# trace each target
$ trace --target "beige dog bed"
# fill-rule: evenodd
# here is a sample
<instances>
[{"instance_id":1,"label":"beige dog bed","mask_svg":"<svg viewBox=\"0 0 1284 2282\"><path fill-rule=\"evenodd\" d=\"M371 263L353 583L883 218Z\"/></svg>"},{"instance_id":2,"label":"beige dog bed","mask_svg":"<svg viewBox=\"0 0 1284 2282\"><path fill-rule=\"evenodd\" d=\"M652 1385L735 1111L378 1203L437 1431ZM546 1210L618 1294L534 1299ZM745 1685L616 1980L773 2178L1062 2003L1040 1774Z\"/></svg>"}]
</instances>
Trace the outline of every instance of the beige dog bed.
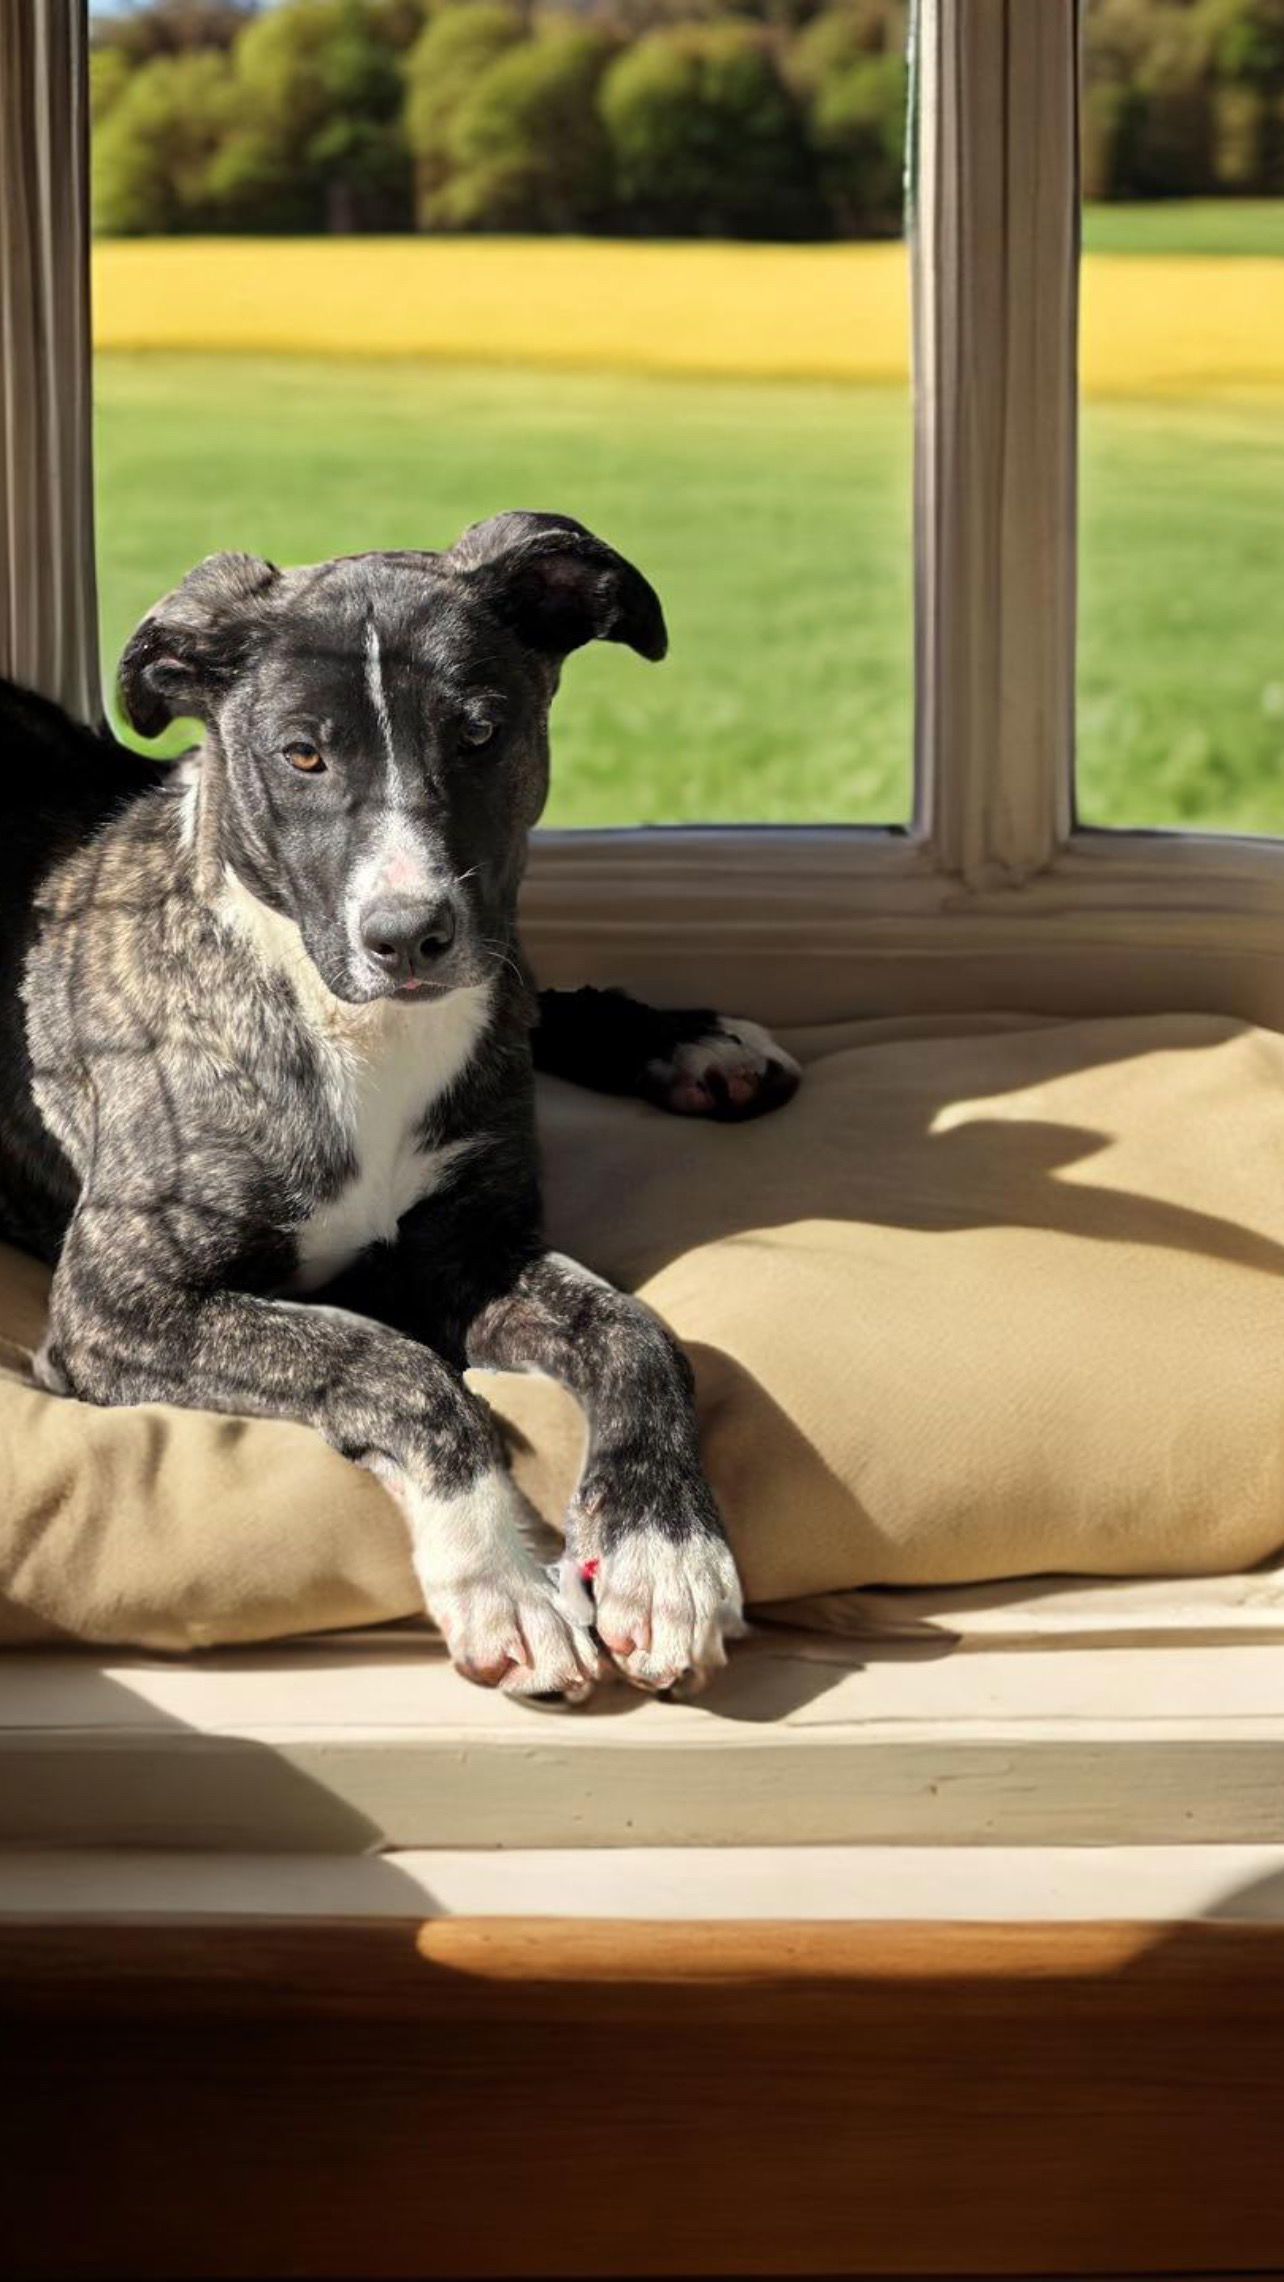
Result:
<instances>
[{"instance_id":1,"label":"beige dog bed","mask_svg":"<svg viewBox=\"0 0 1284 2282\"><path fill-rule=\"evenodd\" d=\"M745 1129L695 1125L551 1084L543 1099L552 1241L648 1299L687 1343L696 1371L707 1458L752 1601L875 1585L946 1584L1055 1571L1110 1575L1233 1572L1265 1560L1284 1540L1284 1037L1204 1015L1043 1024L1027 1017L862 1023L801 1040L808 1077L794 1105ZM407 1616L418 1605L397 1511L375 1482L301 1427L148 1407L106 1413L35 1390L25 1360L40 1334L46 1277L12 1253L0 1277L0 1642L58 1638L182 1649ZM478 1376L512 1427L520 1478L553 1521L573 1486L581 1440L578 1413L559 1389L533 1379Z\"/></svg>"}]
</instances>

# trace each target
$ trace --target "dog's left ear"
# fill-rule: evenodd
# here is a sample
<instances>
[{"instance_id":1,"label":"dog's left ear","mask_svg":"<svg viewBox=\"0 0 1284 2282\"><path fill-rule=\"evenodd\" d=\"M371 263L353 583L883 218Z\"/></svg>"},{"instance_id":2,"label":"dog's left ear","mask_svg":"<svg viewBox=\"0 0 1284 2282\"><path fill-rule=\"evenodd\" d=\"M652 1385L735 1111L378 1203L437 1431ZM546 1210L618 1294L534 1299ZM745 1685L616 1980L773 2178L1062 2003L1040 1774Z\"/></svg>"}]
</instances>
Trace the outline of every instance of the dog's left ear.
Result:
<instances>
[{"instance_id":1,"label":"dog's left ear","mask_svg":"<svg viewBox=\"0 0 1284 2282\"><path fill-rule=\"evenodd\" d=\"M659 599L652 587L631 564L571 517L510 510L466 530L445 559L529 647L558 658L595 639L623 642L652 662L665 657L668 636Z\"/></svg>"},{"instance_id":2,"label":"dog's left ear","mask_svg":"<svg viewBox=\"0 0 1284 2282\"><path fill-rule=\"evenodd\" d=\"M218 699L245 660L253 637L263 622L265 600L280 581L281 573L270 562L244 554L222 553L208 557L150 611L128 642L119 666L118 687L121 706L132 727L147 737L156 736L172 719L191 716L207 722Z\"/></svg>"}]
</instances>

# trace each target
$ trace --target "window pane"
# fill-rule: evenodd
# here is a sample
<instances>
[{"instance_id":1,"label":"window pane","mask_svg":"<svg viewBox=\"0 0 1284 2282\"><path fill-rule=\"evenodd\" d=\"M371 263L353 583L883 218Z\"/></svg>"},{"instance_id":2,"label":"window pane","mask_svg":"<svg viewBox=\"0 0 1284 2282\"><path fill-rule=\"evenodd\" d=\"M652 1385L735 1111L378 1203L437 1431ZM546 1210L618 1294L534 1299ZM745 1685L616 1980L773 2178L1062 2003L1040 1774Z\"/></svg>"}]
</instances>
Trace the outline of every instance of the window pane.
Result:
<instances>
[{"instance_id":1,"label":"window pane","mask_svg":"<svg viewBox=\"0 0 1284 2282\"><path fill-rule=\"evenodd\" d=\"M739 21L604 34L609 60L593 67L598 205L588 212L579 158L548 192L559 141L535 137L521 194L459 157L477 123L404 184L371 188L336 159L293 187L298 236L278 234L289 200L271 169L255 177L225 91L242 77L264 104L259 43L299 10L283 0L206 57L210 161L195 191L191 122L170 156L155 117L199 102L127 43L105 64L112 18L99 19L95 302L101 583L105 654L113 659L138 616L203 553L237 546L289 563L368 549L445 545L465 524L515 504L573 513L637 561L663 595L672 653L658 670L606 645L572 660L557 704L549 823L903 821L911 809L911 516L908 277L898 226L905 84L902 0L850 0L793 29ZM376 45L390 26L397 135L427 137L408 27L424 10L360 0L355 13ZM756 152L728 124L722 54L770 95L774 124ZM555 10L532 31L505 32L504 70L547 70L555 43L591 37ZM465 93L475 109L495 99L495 60L470 61ZM695 163L711 116L721 117L725 159L712 176ZM161 186L134 166L139 127L149 121ZM354 117L337 112L325 129L337 151L355 136ZM463 234L442 224L499 219L506 234ZM233 184L242 236L225 234ZM520 209L540 230L510 235ZM472 24L505 16L487 0Z\"/></svg>"},{"instance_id":2,"label":"window pane","mask_svg":"<svg viewBox=\"0 0 1284 2282\"><path fill-rule=\"evenodd\" d=\"M1216 11L1165 0L1088 0L1085 101L1078 782L1079 813L1086 823L1284 833L1284 196L1284 67L1284 12L1275 0L1239 0Z\"/></svg>"}]
</instances>

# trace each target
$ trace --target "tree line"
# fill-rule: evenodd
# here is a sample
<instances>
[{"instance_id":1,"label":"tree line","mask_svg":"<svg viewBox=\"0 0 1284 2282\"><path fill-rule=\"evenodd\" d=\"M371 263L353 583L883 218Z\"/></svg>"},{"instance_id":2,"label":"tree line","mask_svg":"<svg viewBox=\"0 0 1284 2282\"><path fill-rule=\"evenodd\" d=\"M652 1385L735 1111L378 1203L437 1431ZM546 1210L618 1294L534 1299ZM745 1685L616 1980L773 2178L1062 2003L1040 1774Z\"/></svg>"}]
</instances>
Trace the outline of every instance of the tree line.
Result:
<instances>
[{"instance_id":1,"label":"tree line","mask_svg":"<svg viewBox=\"0 0 1284 2282\"><path fill-rule=\"evenodd\" d=\"M906 91L904 0L842 0L796 28L716 14L679 20L551 6L537 10L514 0L287 0L262 10L233 0L159 0L97 21L92 56L95 223L106 234L232 231L495 230L801 238L894 232L899 227Z\"/></svg>"},{"instance_id":2,"label":"tree line","mask_svg":"<svg viewBox=\"0 0 1284 2282\"><path fill-rule=\"evenodd\" d=\"M1082 147L1085 196L1117 199L1284 194L1284 0L1088 0Z\"/></svg>"},{"instance_id":3,"label":"tree line","mask_svg":"<svg viewBox=\"0 0 1284 2282\"><path fill-rule=\"evenodd\" d=\"M230 0L139 0L96 17L92 58L95 221L104 233L496 230L791 239L888 235L900 228L907 89L905 0L548 0ZM1088 0L1083 152L1085 193L1107 198L1284 192L1284 0Z\"/></svg>"}]
</instances>

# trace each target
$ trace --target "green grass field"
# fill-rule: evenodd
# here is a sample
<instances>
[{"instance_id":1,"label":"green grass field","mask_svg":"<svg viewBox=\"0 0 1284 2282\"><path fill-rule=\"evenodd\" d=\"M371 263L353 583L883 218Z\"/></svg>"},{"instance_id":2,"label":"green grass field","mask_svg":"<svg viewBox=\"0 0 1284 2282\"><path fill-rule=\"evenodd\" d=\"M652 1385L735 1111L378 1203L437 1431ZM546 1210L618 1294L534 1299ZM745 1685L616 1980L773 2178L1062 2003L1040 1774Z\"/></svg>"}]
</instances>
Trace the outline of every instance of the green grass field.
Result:
<instances>
[{"instance_id":1,"label":"green grass field","mask_svg":"<svg viewBox=\"0 0 1284 2282\"><path fill-rule=\"evenodd\" d=\"M906 815L910 778L909 407L896 396L815 386L690 382L381 363L108 356L98 359L100 543L105 655L114 659L134 621L202 554L231 544L290 562L363 549L446 544L470 521L513 505L572 512L628 553L658 586L670 617L671 657L658 668L607 645L571 659L555 713L553 823L574 824L732 819L898 818Z\"/></svg>"},{"instance_id":2,"label":"green grass field","mask_svg":"<svg viewBox=\"0 0 1284 2282\"><path fill-rule=\"evenodd\" d=\"M1145 255L1180 254L1281 256L1284 252L1284 199L1209 199L1130 204L1094 204L1084 207L1083 242L1084 251Z\"/></svg>"},{"instance_id":3,"label":"green grass field","mask_svg":"<svg viewBox=\"0 0 1284 2282\"><path fill-rule=\"evenodd\" d=\"M231 544L288 561L371 547L446 543L466 522L510 504L575 512L634 557L658 585L669 611L673 652L660 669L606 647L571 660L557 710L550 823L903 820L909 812L911 772L909 405L898 392L823 385L687 381L361 362L106 355L98 361L101 584L108 658L149 604L201 554ZM1222 398L1203 404L1097 403L1084 410L1079 807L1088 821L1284 831L1284 401Z\"/></svg>"}]
</instances>

